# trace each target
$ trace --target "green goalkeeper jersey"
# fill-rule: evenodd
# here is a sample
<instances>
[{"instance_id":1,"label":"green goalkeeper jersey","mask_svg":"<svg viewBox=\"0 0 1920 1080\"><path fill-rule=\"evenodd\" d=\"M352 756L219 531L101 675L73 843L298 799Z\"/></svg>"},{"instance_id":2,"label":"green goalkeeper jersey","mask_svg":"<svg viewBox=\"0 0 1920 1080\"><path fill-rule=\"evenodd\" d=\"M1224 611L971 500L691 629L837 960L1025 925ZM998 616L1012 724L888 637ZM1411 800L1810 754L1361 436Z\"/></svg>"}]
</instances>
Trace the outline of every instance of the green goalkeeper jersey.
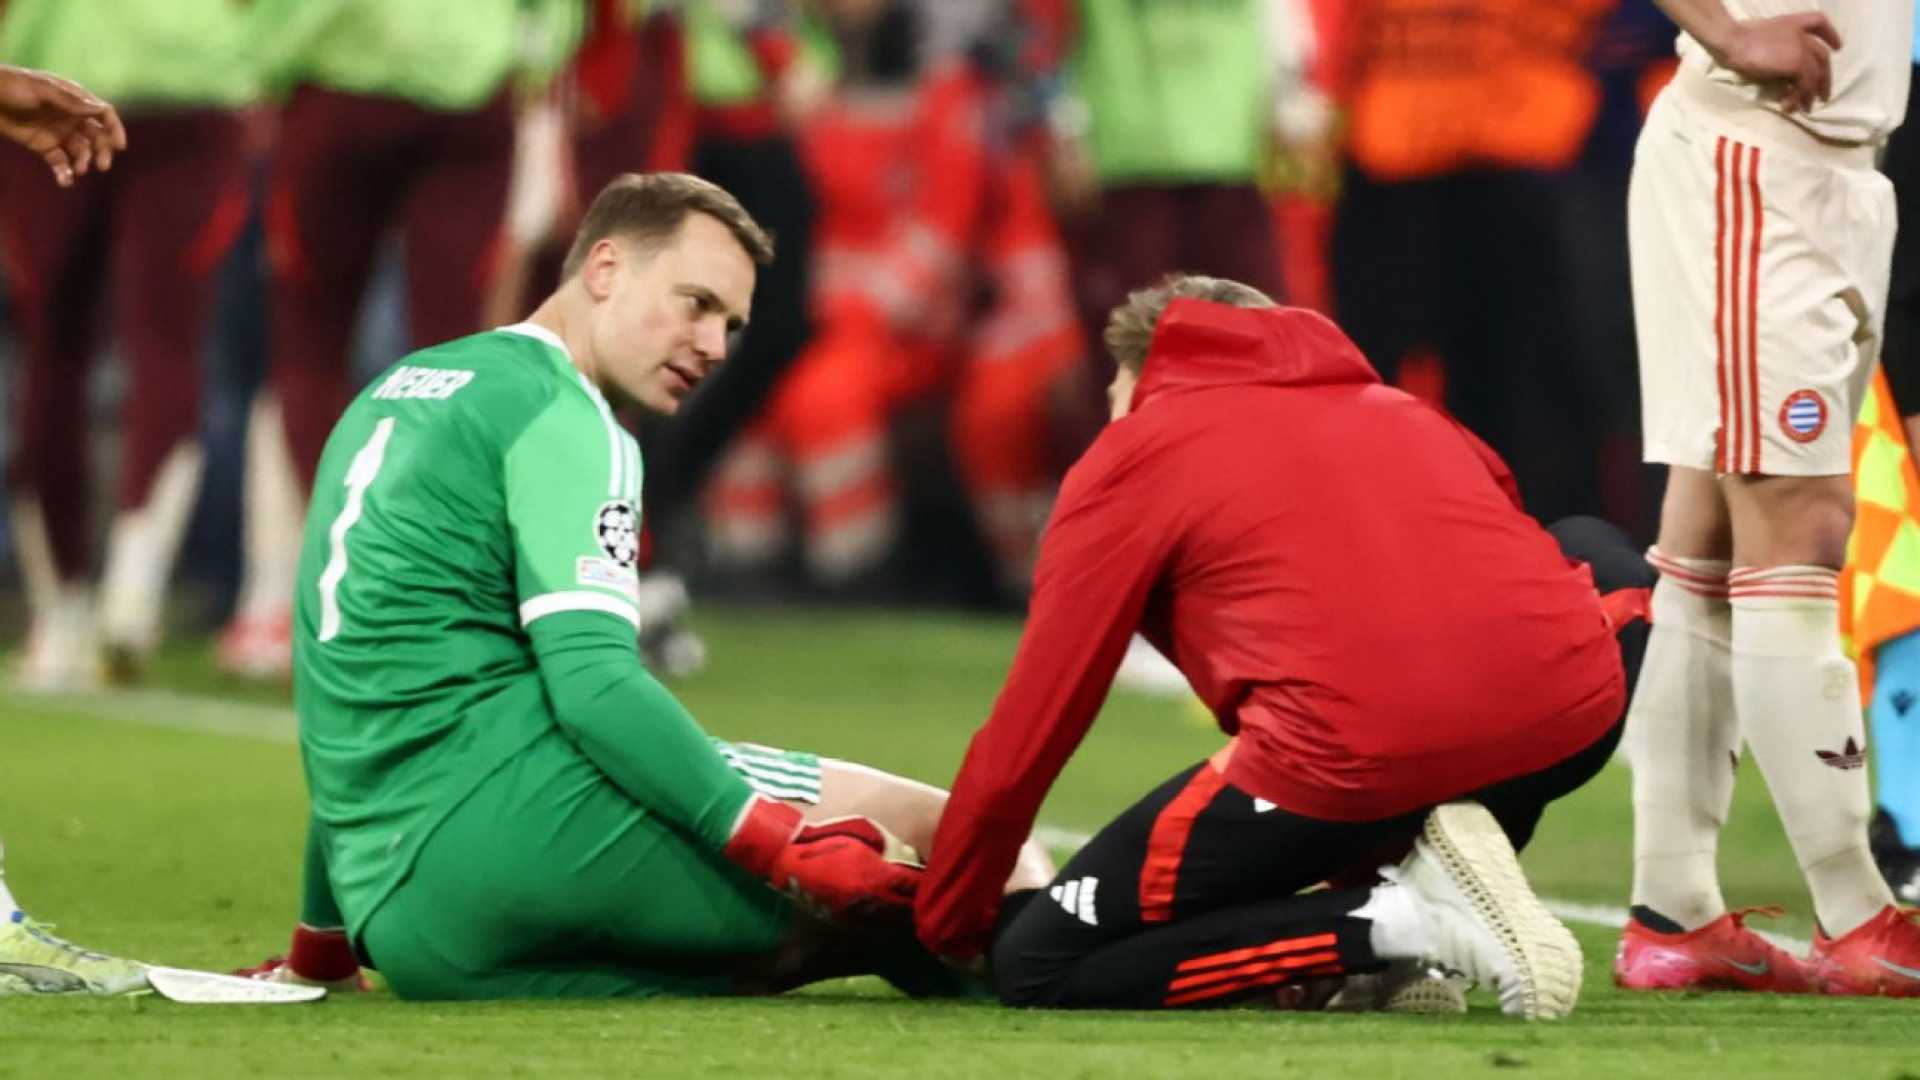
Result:
<instances>
[{"instance_id":1,"label":"green goalkeeper jersey","mask_svg":"<svg viewBox=\"0 0 1920 1080\"><path fill-rule=\"evenodd\" d=\"M358 929L409 869L424 840L452 808L506 761L558 726L635 801L717 848L723 845L751 792L679 706L643 669L637 654L636 562L639 540L640 454L599 393L573 366L559 338L539 326L524 324L457 340L409 356L371 382L338 421L318 466L299 569L294 622L295 702L314 816L328 828L327 869L350 930Z\"/></svg>"}]
</instances>

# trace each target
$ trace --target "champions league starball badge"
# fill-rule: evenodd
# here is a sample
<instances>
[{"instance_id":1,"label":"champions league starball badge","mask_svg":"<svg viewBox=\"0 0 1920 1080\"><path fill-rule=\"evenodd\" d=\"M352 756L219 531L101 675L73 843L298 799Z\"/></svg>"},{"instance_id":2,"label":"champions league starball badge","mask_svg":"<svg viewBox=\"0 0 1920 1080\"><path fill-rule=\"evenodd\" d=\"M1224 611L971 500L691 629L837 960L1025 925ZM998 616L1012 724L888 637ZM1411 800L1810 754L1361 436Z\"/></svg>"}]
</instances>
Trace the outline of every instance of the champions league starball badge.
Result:
<instances>
[{"instance_id":1,"label":"champions league starball badge","mask_svg":"<svg viewBox=\"0 0 1920 1080\"><path fill-rule=\"evenodd\" d=\"M602 505L596 514L594 526L597 544L605 555L623 568L635 567L639 552L638 517L632 505L624 500L613 500Z\"/></svg>"}]
</instances>

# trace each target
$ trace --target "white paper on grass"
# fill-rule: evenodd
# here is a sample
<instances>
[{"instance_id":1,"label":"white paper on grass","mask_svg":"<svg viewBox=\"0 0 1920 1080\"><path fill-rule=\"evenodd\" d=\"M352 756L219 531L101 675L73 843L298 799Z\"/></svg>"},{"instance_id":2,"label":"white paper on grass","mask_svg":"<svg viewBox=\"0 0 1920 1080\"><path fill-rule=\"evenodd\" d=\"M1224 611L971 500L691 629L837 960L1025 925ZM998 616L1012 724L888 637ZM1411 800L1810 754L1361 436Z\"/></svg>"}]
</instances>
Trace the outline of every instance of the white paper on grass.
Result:
<instances>
[{"instance_id":1,"label":"white paper on grass","mask_svg":"<svg viewBox=\"0 0 1920 1080\"><path fill-rule=\"evenodd\" d=\"M324 987L277 983L209 972L155 966L148 969L148 980L154 991L169 1000L185 1004L290 1004L314 1001L326 997Z\"/></svg>"}]
</instances>

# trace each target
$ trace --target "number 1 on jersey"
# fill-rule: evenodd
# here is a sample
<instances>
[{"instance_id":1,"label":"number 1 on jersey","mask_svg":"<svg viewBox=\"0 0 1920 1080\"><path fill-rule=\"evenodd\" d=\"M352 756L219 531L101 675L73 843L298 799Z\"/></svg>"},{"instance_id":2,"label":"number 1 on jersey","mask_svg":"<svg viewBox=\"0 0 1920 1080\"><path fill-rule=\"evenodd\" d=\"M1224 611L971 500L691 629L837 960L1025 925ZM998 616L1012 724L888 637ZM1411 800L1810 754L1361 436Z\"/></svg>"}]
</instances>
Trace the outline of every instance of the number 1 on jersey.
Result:
<instances>
[{"instance_id":1,"label":"number 1 on jersey","mask_svg":"<svg viewBox=\"0 0 1920 1080\"><path fill-rule=\"evenodd\" d=\"M345 545L346 534L362 514L365 493L379 472L395 421L392 416L379 421L366 444L357 453L346 476L347 498L341 511L329 528L329 560L319 580L321 616L318 640L324 643L338 635L342 621L336 592L348 569L348 557Z\"/></svg>"}]
</instances>

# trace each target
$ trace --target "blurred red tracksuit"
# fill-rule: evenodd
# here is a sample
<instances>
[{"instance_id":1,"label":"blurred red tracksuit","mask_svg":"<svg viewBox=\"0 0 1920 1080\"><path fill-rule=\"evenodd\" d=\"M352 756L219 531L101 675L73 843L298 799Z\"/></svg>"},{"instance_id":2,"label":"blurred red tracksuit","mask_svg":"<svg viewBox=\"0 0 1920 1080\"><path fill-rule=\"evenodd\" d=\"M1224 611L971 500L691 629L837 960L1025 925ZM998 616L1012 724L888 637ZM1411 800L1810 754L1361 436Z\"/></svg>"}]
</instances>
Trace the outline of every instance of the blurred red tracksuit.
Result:
<instances>
[{"instance_id":1,"label":"blurred red tracksuit","mask_svg":"<svg viewBox=\"0 0 1920 1080\"><path fill-rule=\"evenodd\" d=\"M211 108L129 109L126 124L141 152L118 159L115 169L69 189L59 188L39 158L10 151L0 158L0 266L11 289L22 346L16 416L19 429L8 477L14 492L39 500L54 568L62 582L82 582L92 573L91 472L87 464L86 376L104 327L114 327L125 353L130 382L122 423L117 506L123 513L148 507L158 473L174 448L192 444L199 427L200 358L210 330L218 270L247 222L251 153L237 112ZM101 311L101 297L111 300L112 311Z\"/></svg>"},{"instance_id":2,"label":"blurred red tracksuit","mask_svg":"<svg viewBox=\"0 0 1920 1080\"><path fill-rule=\"evenodd\" d=\"M1520 511L1509 473L1489 449L1441 413L1386 385L1333 323L1301 308L1246 310L1177 299L1162 317L1129 416L1111 425L1069 474L1043 543L1028 623L1003 692L968 752L943 815L916 903L919 937L938 954L968 955L982 950L1004 884L1046 792L1092 723L1131 635L1138 628L1176 662L1232 740L1214 760L1229 784L1297 815L1336 821L1372 821L1406 813L1557 762L1594 743L1623 713L1625 688L1618 650L1588 569L1568 562L1546 531Z\"/></svg>"},{"instance_id":3,"label":"blurred red tracksuit","mask_svg":"<svg viewBox=\"0 0 1920 1080\"><path fill-rule=\"evenodd\" d=\"M1067 259L1049 204L1037 145L1009 147L990 155L985 222L975 262L993 300L970 328L965 363L956 378L949 424L950 443L983 537L994 553L1004 588L1021 595L1030 587L1039 538L1050 510L1057 473L1051 397L1064 378L1081 372L1087 346L1074 309Z\"/></svg>"},{"instance_id":4,"label":"blurred red tracksuit","mask_svg":"<svg viewBox=\"0 0 1920 1080\"><path fill-rule=\"evenodd\" d=\"M1047 484L1046 392L1054 379L1078 360L1083 344L1073 320L1065 266L1036 165L1029 158L988 145L986 89L971 69L955 64L936 69L910 90L840 97L809 123L801 141L820 207L815 229L813 308L816 336L783 379L764 413L720 468L707 505L716 531L736 551L751 552L776 545L783 530L783 483L789 470L804 514L808 562L817 576L830 582L855 577L886 553L898 524L898 502L886 450L887 424L898 405L947 385L952 387L952 449L986 535L1005 565L1025 567L1045 511ZM977 270L997 298L985 316L969 326Z\"/></svg>"}]
</instances>

